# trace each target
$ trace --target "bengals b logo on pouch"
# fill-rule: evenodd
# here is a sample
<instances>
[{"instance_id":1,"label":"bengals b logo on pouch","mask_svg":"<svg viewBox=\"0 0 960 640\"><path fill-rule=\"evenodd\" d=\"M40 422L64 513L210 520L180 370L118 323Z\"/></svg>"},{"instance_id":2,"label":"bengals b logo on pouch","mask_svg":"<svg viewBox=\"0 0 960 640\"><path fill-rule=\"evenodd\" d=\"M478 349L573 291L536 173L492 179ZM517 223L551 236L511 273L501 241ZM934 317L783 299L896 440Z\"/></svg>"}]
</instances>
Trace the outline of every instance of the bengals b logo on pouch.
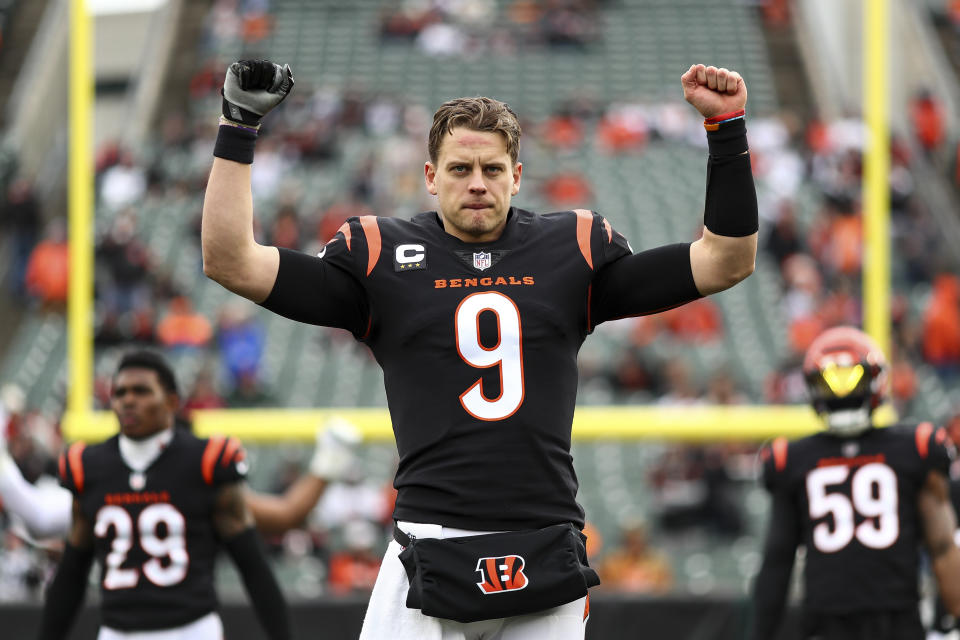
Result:
<instances>
[{"instance_id":1,"label":"bengals b logo on pouch","mask_svg":"<svg viewBox=\"0 0 960 640\"><path fill-rule=\"evenodd\" d=\"M489 594L520 590L527 586L528 580L523 571L525 561L521 556L515 555L501 557L485 557L478 560L476 569L481 575L482 581L476 584L484 594Z\"/></svg>"}]
</instances>

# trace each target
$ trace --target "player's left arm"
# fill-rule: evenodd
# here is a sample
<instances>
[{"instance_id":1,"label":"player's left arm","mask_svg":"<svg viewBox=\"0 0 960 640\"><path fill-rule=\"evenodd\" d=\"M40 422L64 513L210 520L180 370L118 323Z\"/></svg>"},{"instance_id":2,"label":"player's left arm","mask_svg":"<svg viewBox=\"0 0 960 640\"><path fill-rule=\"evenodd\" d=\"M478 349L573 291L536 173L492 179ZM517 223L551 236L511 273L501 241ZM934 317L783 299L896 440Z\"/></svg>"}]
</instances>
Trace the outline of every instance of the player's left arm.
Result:
<instances>
[{"instance_id":1,"label":"player's left arm","mask_svg":"<svg viewBox=\"0 0 960 640\"><path fill-rule=\"evenodd\" d=\"M306 473L298 478L280 496L255 492L248 488L245 491L245 501L253 516L258 529L265 533L283 533L303 523L330 483L341 480L356 463L355 450L361 439L360 434L352 424L338 417L334 417L325 423L317 432L316 445Z\"/></svg>"},{"instance_id":2,"label":"player's left arm","mask_svg":"<svg viewBox=\"0 0 960 640\"><path fill-rule=\"evenodd\" d=\"M253 526L253 517L245 502L243 484L238 481L221 485L214 504L213 523L216 531L243 578L246 590L260 622L270 640L289 640L292 636L287 604L277 581L268 563L265 550L258 534Z\"/></svg>"},{"instance_id":3,"label":"player's left arm","mask_svg":"<svg viewBox=\"0 0 960 640\"><path fill-rule=\"evenodd\" d=\"M302 524L321 496L328 484L327 480L310 474L304 474L291 484L282 495L265 494L245 488L244 499L255 521L257 529L263 533L281 534Z\"/></svg>"},{"instance_id":4,"label":"player's left arm","mask_svg":"<svg viewBox=\"0 0 960 640\"><path fill-rule=\"evenodd\" d=\"M690 246L690 264L697 289L703 296L722 291L745 279L754 271L758 237L758 209L743 116L747 98L747 89L743 78L735 71L698 64L691 66L681 79L685 99L698 110L705 119L709 150L703 236Z\"/></svg>"},{"instance_id":5,"label":"player's left arm","mask_svg":"<svg viewBox=\"0 0 960 640\"><path fill-rule=\"evenodd\" d=\"M38 640L62 640L66 637L84 600L88 575L94 557L93 546L94 537L92 524L82 513L79 500L75 498L73 504L73 519L64 550L55 575L46 592Z\"/></svg>"},{"instance_id":6,"label":"player's left arm","mask_svg":"<svg viewBox=\"0 0 960 640\"><path fill-rule=\"evenodd\" d=\"M960 550L955 543L954 534L957 527L956 518L950 499L948 478L940 471L930 470L918 497L918 509L923 527L925 543L930 555L933 571L937 581L941 598L948 611L955 616L960 616Z\"/></svg>"}]
</instances>

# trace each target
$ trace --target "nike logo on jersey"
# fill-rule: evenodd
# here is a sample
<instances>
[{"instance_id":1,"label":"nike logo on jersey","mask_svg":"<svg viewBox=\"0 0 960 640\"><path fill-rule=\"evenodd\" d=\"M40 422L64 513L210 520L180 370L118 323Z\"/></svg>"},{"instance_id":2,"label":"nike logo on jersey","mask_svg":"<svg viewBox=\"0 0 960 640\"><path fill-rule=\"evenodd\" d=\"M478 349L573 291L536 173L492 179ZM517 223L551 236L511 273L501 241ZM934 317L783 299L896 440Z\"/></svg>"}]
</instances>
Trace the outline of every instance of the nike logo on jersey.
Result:
<instances>
[{"instance_id":1,"label":"nike logo on jersey","mask_svg":"<svg viewBox=\"0 0 960 640\"><path fill-rule=\"evenodd\" d=\"M317 253L317 257L319 258L323 258L327 250L327 246L325 244L324 247Z\"/></svg>"}]
</instances>

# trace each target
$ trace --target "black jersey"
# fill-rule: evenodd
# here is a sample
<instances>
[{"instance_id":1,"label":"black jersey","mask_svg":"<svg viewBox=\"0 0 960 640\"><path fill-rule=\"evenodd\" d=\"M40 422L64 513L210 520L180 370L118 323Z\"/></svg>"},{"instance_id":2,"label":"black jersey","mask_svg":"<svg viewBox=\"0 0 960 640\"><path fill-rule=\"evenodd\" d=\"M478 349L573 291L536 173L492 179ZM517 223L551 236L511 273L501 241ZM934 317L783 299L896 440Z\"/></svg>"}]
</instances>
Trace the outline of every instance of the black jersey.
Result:
<instances>
[{"instance_id":1,"label":"black jersey","mask_svg":"<svg viewBox=\"0 0 960 640\"><path fill-rule=\"evenodd\" d=\"M276 285L263 306L298 320L348 329L369 346L384 372L385 387L400 458L396 479L396 519L483 530L520 529L567 521L583 526L583 512L575 500L577 482L570 453L571 428L577 389L577 352L594 325L612 318L654 312L699 297L691 276L688 244L632 255L627 242L601 215L582 210L540 215L512 208L503 235L494 242L470 245L446 233L436 212L421 213L410 220L371 217L351 218L325 247L319 260L283 250Z\"/></svg>"},{"instance_id":2,"label":"black jersey","mask_svg":"<svg viewBox=\"0 0 960 640\"><path fill-rule=\"evenodd\" d=\"M807 611L821 613L846 613L881 610L904 610L917 607L918 595L919 547L923 539L916 498L931 470L947 474L952 454L945 431L926 423L868 430L858 437L843 438L822 432L791 443L781 437L764 451L764 481L776 500L792 503L800 531L793 534L806 548L804 580L804 604Z\"/></svg>"},{"instance_id":3,"label":"black jersey","mask_svg":"<svg viewBox=\"0 0 960 640\"><path fill-rule=\"evenodd\" d=\"M934 614L931 629L945 633L958 628L958 620L948 612L938 593L935 598L935 605ZM960 523L960 478L957 477L958 473L958 462L955 460L951 473L951 477L949 485L950 500L954 511ZM954 532L954 539L956 544L960 545L960 527Z\"/></svg>"},{"instance_id":4,"label":"black jersey","mask_svg":"<svg viewBox=\"0 0 960 640\"><path fill-rule=\"evenodd\" d=\"M103 625L122 630L150 630L176 627L191 622L216 609L217 601L214 589L214 564L218 543L211 516L216 494L222 485L242 480L246 470L245 454L237 439L218 437L203 440L182 429L176 429L170 443L143 473L133 472L120 455L118 435L91 447L75 442L60 459L61 482L79 501L82 512L95 529L94 553L100 568L101 608Z\"/></svg>"}]
</instances>

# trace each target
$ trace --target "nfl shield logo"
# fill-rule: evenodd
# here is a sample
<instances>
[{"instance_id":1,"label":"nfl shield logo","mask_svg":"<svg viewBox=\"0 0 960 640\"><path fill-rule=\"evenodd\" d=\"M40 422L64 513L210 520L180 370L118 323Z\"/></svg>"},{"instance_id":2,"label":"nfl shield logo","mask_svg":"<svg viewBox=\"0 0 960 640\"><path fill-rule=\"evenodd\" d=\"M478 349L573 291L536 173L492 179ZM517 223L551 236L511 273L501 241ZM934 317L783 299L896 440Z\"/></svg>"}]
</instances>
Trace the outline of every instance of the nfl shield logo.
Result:
<instances>
[{"instance_id":1,"label":"nfl shield logo","mask_svg":"<svg viewBox=\"0 0 960 640\"><path fill-rule=\"evenodd\" d=\"M481 271L490 267L492 263L491 258L491 253L487 252L481 252L477 253L473 253L473 267Z\"/></svg>"}]
</instances>

